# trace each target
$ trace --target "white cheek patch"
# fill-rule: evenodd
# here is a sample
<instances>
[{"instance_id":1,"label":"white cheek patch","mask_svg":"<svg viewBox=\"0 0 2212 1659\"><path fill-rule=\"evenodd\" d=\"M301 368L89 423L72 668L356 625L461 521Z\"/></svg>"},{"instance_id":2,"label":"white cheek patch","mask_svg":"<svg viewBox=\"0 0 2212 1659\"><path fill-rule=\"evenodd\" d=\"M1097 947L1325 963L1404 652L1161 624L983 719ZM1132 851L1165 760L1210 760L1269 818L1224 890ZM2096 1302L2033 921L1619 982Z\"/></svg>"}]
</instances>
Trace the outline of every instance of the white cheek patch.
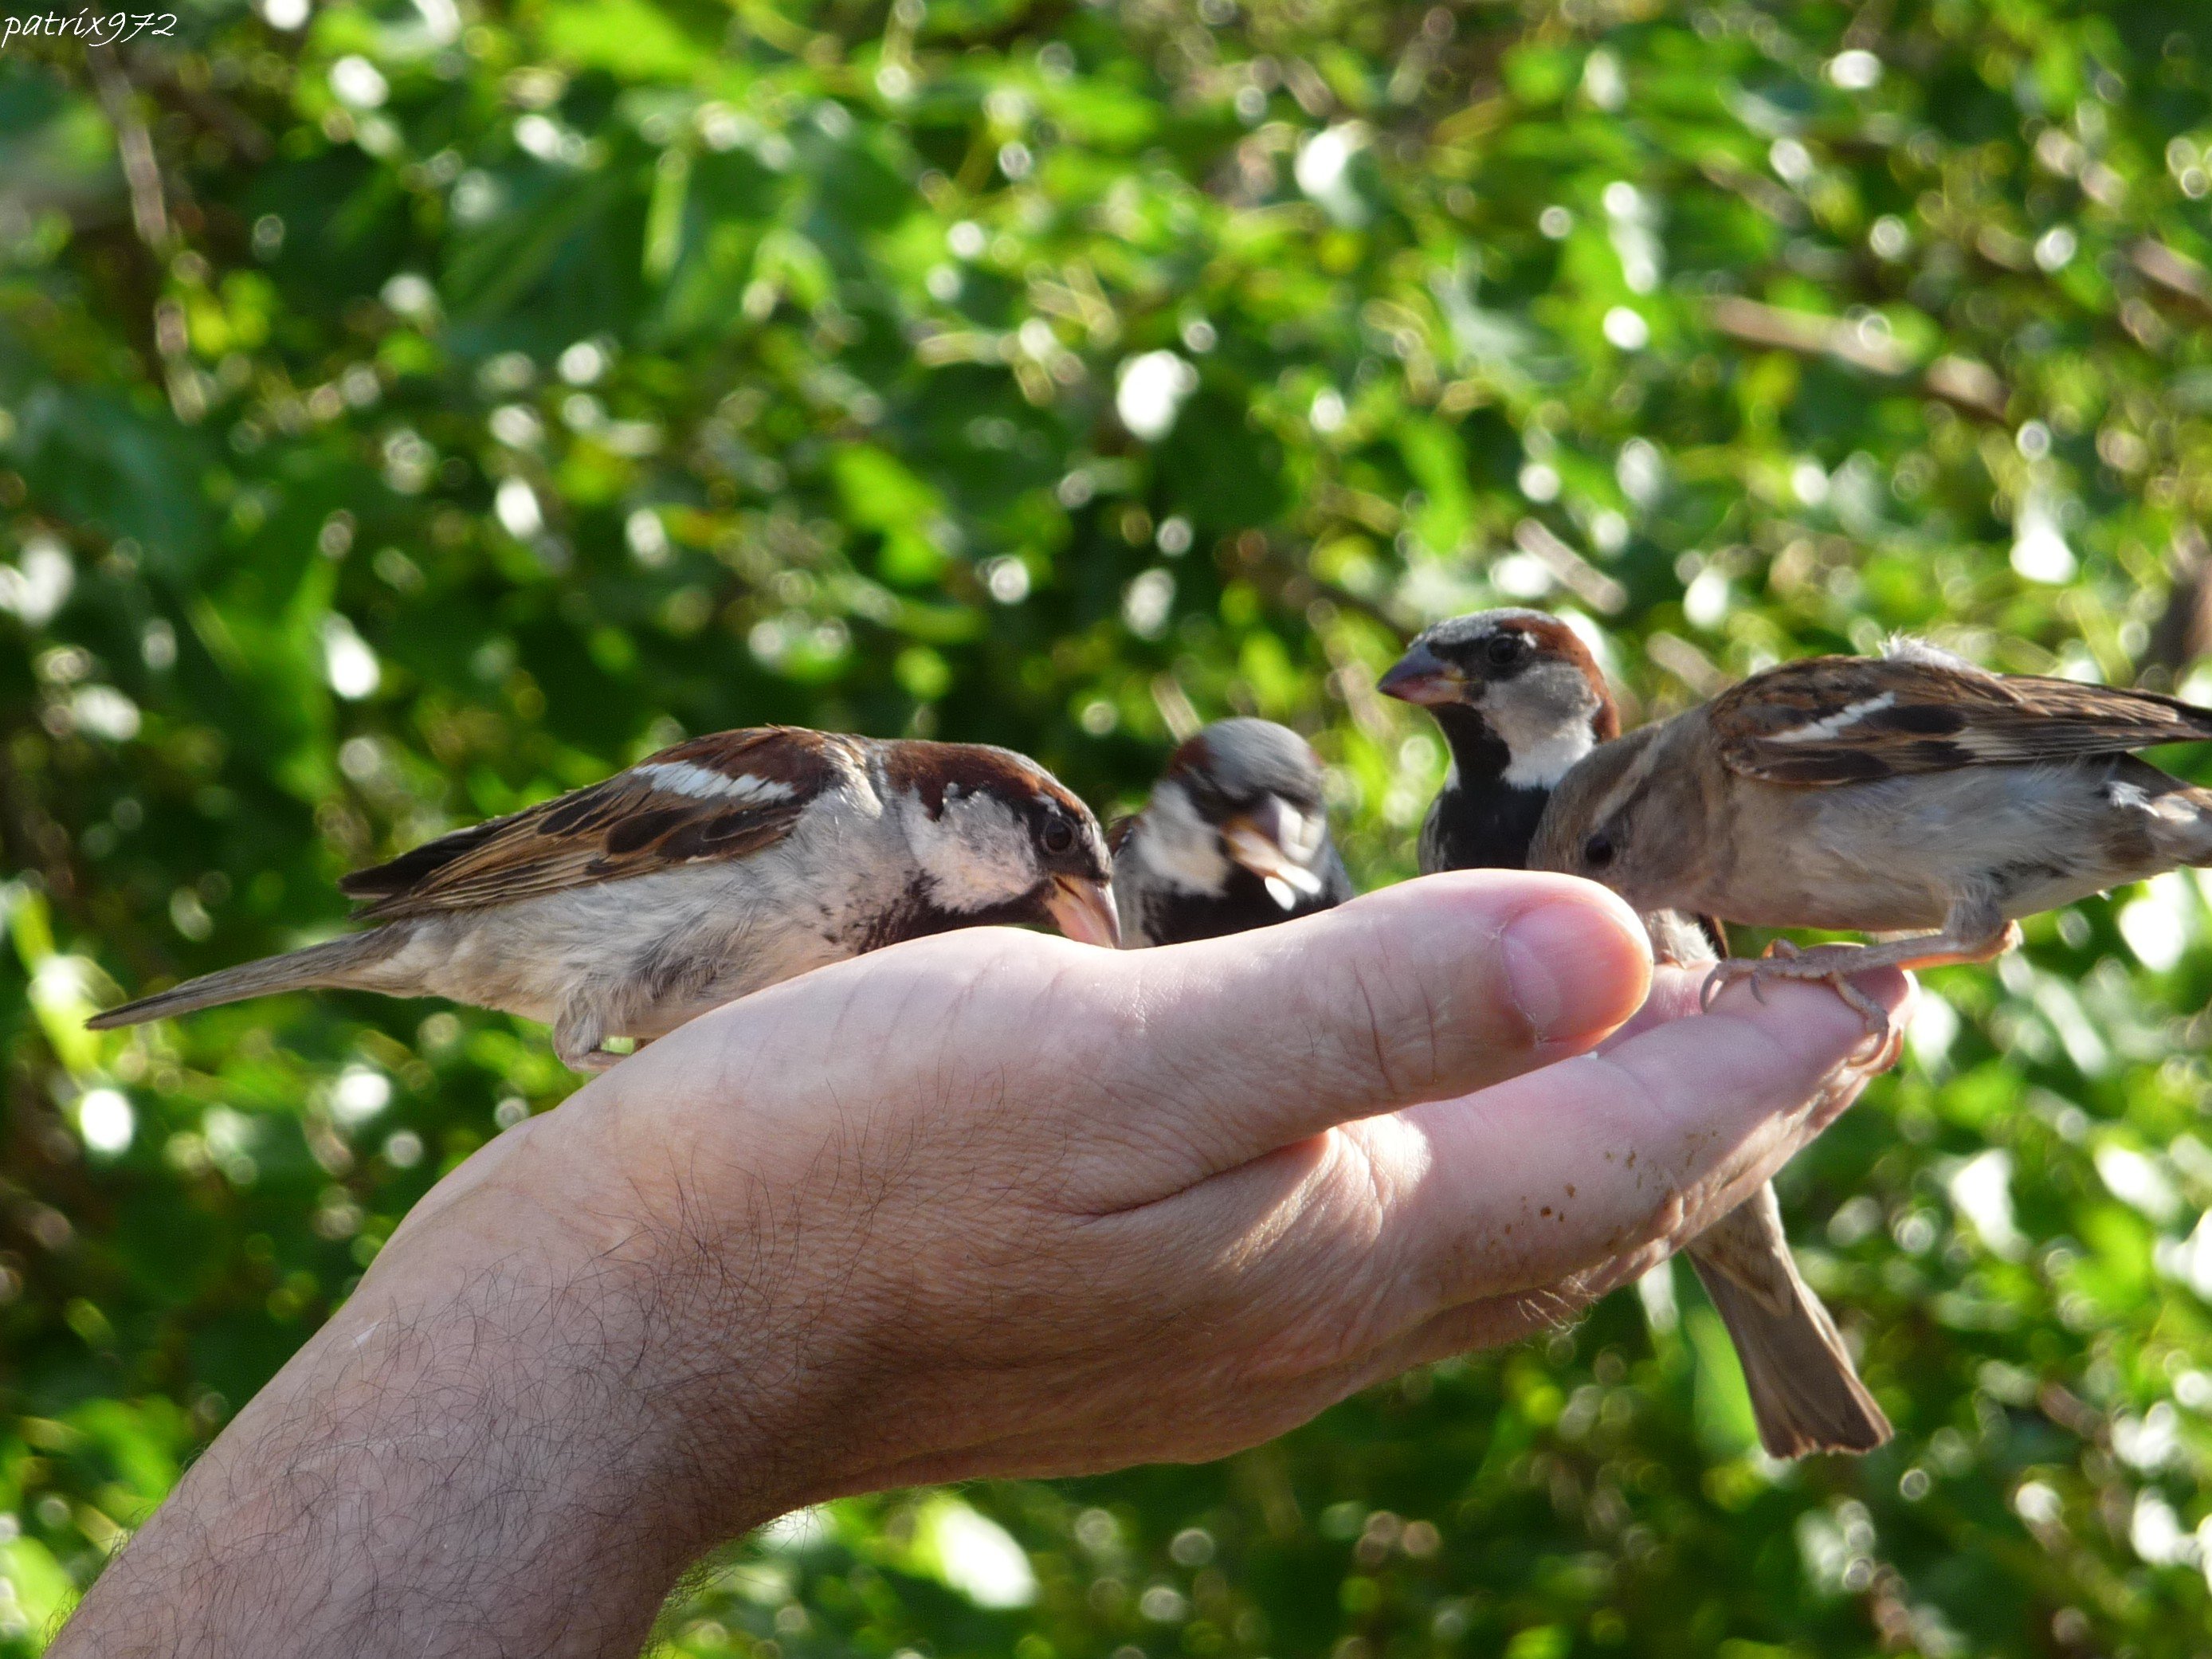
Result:
<instances>
[{"instance_id":1,"label":"white cheek patch","mask_svg":"<svg viewBox=\"0 0 2212 1659\"><path fill-rule=\"evenodd\" d=\"M1509 787L1550 788L1596 745L1589 719L1596 709L1595 697L1578 668L1558 663L1535 668L1486 692L1479 707L1485 721L1508 749L1510 761L1501 777Z\"/></svg>"},{"instance_id":2,"label":"white cheek patch","mask_svg":"<svg viewBox=\"0 0 2212 1659\"><path fill-rule=\"evenodd\" d=\"M694 799L720 799L740 804L768 804L791 799L797 793L790 784L746 775L730 776L686 761L644 763L634 769L636 775L659 789Z\"/></svg>"},{"instance_id":3,"label":"white cheek patch","mask_svg":"<svg viewBox=\"0 0 2212 1659\"><path fill-rule=\"evenodd\" d=\"M1231 865L1220 850L1218 833L1200 817L1182 785L1170 780L1159 782L1125 848L1124 855L1170 887L1183 891L1217 895L1222 891L1231 874Z\"/></svg>"},{"instance_id":4,"label":"white cheek patch","mask_svg":"<svg viewBox=\"0 0 2212 1659\"><path fill-rule=\"evenodd\" d=\"M1895 705L1895 693L1887 692L1850 704L1831 714L1804 725L1766 734L1766 740L1779 743L1814 742L1838 737L1868 717Z\"/></svg>"},{"instance_id":5,"label":"white cheek patch","mask_svg":"<svg viewBox=\"0 0 2212 1659\"><path fill-rule=\"evenodd\" d=\"M948 910L963 913L983 910L1012 900L1030 890L1042 877L1035 860L1027 824L1011 805L992 795L947 792L941 813L933 819L915 796L902 797L898 804L910 845L933 900Z\"/></svg>"}]
</instances>

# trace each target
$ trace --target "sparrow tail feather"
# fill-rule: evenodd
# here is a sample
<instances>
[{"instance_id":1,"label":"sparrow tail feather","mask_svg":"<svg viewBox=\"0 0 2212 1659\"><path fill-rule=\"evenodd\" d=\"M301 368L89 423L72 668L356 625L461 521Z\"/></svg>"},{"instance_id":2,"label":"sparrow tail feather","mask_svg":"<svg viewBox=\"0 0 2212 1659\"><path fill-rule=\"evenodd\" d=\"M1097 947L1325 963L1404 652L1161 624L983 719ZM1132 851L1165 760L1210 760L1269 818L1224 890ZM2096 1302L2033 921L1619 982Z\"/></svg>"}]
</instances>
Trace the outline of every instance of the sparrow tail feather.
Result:
<instances>
[{"instance_id":1,"label":"sparrow tail feather","mask_svg":"<svg viewBox=\"0 0 2212 1659\"><path fill-rule=\"evenodd\" d=\"M1734 1342L1741 1365L1761 1443L1773 1457L1793 1458L1820 1451L1866 1453L1888 1441L1892 1425L1856 1374L1853 1362L1826 1309L1798 1273L1784 1240L1769 1186L1690 1246L1691 1261Z\"/></svg>"},{"instance_id":2,"label":"sparrow tail feather","mask_svg":"<svg viewBox=\"0 0 2212 1659\"><path fill-rule=\"evenodd\" d=\"M97 1014L86 1022L88 1030L109 1030L187 1013L204 1008L289 990L357 984L357 971L387 955L398 942L390 928L380 928L214 972Z\"/></svg>"},{"instance_id":3,"label":"sparrow tail feather","mask_svg":"<svg viewBox=\"0 0 2212 1659\"><path fill-rule=\"evenodd\" d=\"M1771 1456L1789 1459L1817 1451L1868 1452L1887 1443L1893 1430L1863 1383L1827 1311L1799 1273L1789 1248L1771 1182L1690 1243L1688 1255L1738 1353L1762 1445ZM1658 961L1693 967L1714 961L1715 944L1725 950L1725 936L1718 923L1669 910L1647 913L1644 918Z\"/></svg>"}]
</instances>

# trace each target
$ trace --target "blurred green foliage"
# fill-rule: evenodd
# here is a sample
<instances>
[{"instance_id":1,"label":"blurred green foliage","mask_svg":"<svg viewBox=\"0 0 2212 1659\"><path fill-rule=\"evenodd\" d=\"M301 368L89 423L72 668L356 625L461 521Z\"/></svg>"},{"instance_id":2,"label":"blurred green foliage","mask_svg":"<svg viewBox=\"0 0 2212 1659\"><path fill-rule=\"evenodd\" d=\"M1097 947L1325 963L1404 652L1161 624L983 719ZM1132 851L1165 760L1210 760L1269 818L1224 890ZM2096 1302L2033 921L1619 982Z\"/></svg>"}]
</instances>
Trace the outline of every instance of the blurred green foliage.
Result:
<instances>
[{"instance_id":1,"label":"blurred green foliage","mask_svg":"<svg viewBox=\"0 0 2212 1659\"><path fill-rule=\"evenodd\" d=\"M2212 494L2212 27L2196 6L2074 0L1458 0L1431 6L1322 0L186 0L175 32L104 52L20 36L0 56L0 1654L26 1654L193 1452L310 1331L437 1175L572 1085L537 1032L469 1012L335 996L245 1006L114 1037L80 1030L94 1005L332 929L338 872L607 771L681 734L770 720L998 740L1036 752L1104 809L1134 804L1188 714L1263 713L1310 731L1332 764L1345 845L1368 882L1399 878L1443 755L1421 719L1371 693L1403 632L1447 611L1514 598L1577 610L1644 714L1781 656L1922 629L1995 666L2184 684L2207 638L2200 519ZM2024 954L1938 976L1905 1066L1784 1178L1784 1211L1900 1432L1877 1456L1781 1468L1759 1457L1727 1346L1686 1274L1658 1277L1545 1343L1417 1373L1222 1465L848 1502L731 1548L669 1609L664 1653L1092 1656L2191 1654L2205 1650L2212 1545L2210 911L2187 874L2032 924Z\"/></svg>"}]
</instances>

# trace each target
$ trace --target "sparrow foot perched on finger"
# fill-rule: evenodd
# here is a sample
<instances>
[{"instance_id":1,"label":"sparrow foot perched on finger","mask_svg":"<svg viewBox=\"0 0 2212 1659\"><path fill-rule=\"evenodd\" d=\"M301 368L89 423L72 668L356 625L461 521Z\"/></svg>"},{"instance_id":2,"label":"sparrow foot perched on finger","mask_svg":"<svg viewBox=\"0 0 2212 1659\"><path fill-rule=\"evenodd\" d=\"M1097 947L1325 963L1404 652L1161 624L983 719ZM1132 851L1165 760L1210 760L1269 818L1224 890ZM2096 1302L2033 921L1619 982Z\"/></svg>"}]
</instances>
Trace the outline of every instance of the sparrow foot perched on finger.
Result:
<instances>
[{"instance_id":1,"label":"sparrow foot perched on finger","mask_svg":"<svg viewBox=\"0 0 2212 1659\"><path fill-rule=\"evenodd\" d=\"M2159 694L2060 679L1996 675L1924 644L1906 640L1880 658L1820 657L1786 663L1753 676L1711 702L1603 746L1576 766L1555 793L1532 849L1534 865L1603 881L1640 908L1675 906L1749 925L1906 934L1865 947L1826 945L1762 960L1723 963L1728 978L1824 980L1844 990L1850 973L1989 961L2018 942L2017 919L2184 866L2212 863L2212 795L2133 756L2133 750L2212 738L2212 712ZM1887 1030L1886 1016L1854 1000L1875 1033Z\"/></svg>"},{"instance_id":2,"label":"sparrow foot perched on finger","mask_svg":"<svg viewBox=\"0 0 2212 1659\"><path fill-rule=\"evenodd\" d=\"M1786 939L1776 938L1759 959L1729 957L1715 963L1700 991L1700 1007L1708 1012L1721 993L1732 983L1747 982L1754 997L1764 1001L1763 984L1775 979L1801 979L1824 981L1868 1024L1869 1042L1853 1060L1880 1070L1894 1061L1902 1039L1884 1008L1852 984L1850 976L1870 966L1862 946L1846 944L1802 949ZM2017 924L2009 927L2005 950L2019 944Z\"/></svg>"},{"instance_id":3,"label":"sparrow foot perched on finger","mask_svg":"<svg viewBox=\"0 0 2212 1659\"><path fill-rule=\"evenodd\" d=\"M1615 702L1593 655L1566 623L1538 611L1505 609L1451 618L1422 633L1377 689L1431 708L1452 750L1452 767L1424 825L1419 854L1424 873L1459 867L1522 867L1557 785L1620 729ZM1860 1379L1831 1317L1795 1267L1770 1182L1692 1242L1686 1251L1739 1352L1762 1445L1774 1457L1795 1457L1817 1451L1868 1452L1891 1438L1891 1425ZM1656 960L1689 967L1714 962L1726 943L1717 924L1675 909L1640 907Z\"/></svg>"},{"instance_id":4,"label":"sparrow foot perched on finger","mask_svg":"<svg viewBox=\"0 0 2212 1659\"><path fill-rule=\"evenodd\" d=\"M1225 935L1328 908L1353 896L1353 889L1329 836L1321 765L1304 739L1284 726L1262 720L1236 717L1208 726L1176 750L1145 808L1114 830L1115 882L1125 940L1133 945L1162 945Z\"/></svg>"},{"instance_id":5,"label":"sparrow foot perched on finger","mask_svg":"<svg viewBox=\"0 0 2212 1659\"><path fill-rule=\"evenodd\" d=\"M663 750L601 783L443 837L339 882L372 930L205 975L93 1018L90 1027L106 1030L293 988L337 988L450 999L550 1024L557 1054L574 1070L602 1070L621 1057L603 1046L611 1036L649 1041L710 1009L787 977L907 939L970 925L1051 922L1073 939L1111 947L1119 941L1109 851L1092 813L1038 764L1009 750L978 745L874 739L769 726L702 737Z\"/></svg>"}]
</instances>

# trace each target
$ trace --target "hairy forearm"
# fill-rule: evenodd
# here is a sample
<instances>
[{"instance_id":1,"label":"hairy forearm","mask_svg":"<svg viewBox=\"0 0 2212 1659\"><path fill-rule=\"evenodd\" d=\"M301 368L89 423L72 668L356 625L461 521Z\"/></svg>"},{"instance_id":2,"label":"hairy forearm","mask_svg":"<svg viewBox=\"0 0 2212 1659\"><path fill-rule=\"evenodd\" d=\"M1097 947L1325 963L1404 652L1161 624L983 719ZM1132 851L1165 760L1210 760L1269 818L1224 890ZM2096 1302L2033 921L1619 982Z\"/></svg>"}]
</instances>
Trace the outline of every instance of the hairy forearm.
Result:
<instances>
[{"instance_id":1,"label":"hairy forearm","mask_svg":"<svg viewBox=\"0 0 2212 1659\"><path fill-rule=\"evenodd\" d=\"M671 1370L659 1341L671 1276L622 1248L580 1255L558 1233L487 1256L483 1233L450 1215L434 1230L398 1241L354 1299L242 1413L98 1584L52 1652L57 1656L370 1656L635 1654L667 1589L697 1548L775 1513L764 1485L752 1489L724 1406L716 1421L689 1421L702 1391Z\"/></svg>"}]
</instances>

